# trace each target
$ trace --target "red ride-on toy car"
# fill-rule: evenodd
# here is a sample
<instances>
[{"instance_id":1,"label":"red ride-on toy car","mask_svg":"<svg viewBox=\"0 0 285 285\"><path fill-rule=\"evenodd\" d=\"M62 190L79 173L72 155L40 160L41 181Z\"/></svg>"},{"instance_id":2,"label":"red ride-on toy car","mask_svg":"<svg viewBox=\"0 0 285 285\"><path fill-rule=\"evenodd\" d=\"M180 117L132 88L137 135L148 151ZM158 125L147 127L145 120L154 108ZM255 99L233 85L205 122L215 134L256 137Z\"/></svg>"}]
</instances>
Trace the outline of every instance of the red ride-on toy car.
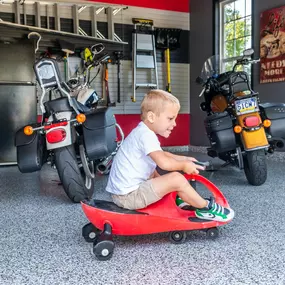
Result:
<instances>
[{"instance_id":1,"label":"red ride-on toy car","mask_svg":"<svg viewBox=\"0 0 285 285\"><path fill-rule=\"evenodd\" d=\"M221 222L198 219L195 215L195 211L183 210L176 205L176 192L172 192L157 202L143 209L137 210L129 210L121 208L111 202L98 200L81 201L82 207L85 214L91 223L86 224L82 230L82 234L87 242L93 242L93 251L98 260L107 260L112 257L114 248L114 243L112 239L112 235L137 235L150 234L164 232L169 232L170 241L174 243L183 243L186 238L186 231L195 230L202 230L206 231L207 236L211 238L216 238L219 234L217 227L225 224L229 222ZM225 207L229 207L228 203L219 189L211 182L202 176L198 175L185 175L186 179L191 182L196 181L202 183L213 195L217 203Z\"/></svg>"}]
</instances>

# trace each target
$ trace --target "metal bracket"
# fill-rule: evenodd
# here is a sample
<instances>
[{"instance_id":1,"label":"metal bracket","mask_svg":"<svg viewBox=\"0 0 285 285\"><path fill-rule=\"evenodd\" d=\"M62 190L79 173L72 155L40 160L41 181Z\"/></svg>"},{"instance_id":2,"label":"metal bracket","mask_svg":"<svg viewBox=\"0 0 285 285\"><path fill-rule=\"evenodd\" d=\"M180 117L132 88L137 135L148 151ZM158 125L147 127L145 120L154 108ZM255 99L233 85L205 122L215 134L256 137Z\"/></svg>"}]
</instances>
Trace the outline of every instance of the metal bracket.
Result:
<instances>
[{"instance_id":1,"label":"metal bracket","mask_svg":"<svg viewBox=\"0 0 285 285\"><path fill-rule=\"evenodd\" d=\"M103 6L101 7L94 6L90 6L91 10L92 32L92 36L97 37L101 39L106 39L103 34L99 31L98 32L97 25L96 16L99 14L103 11L107 14L108 32L108 39L113 41L122 42L122 39L115 33L114 28L114 16L120 12L128 8L129 7L122 7L116 8L108 6L108 7ZM73 17L74 33L76 34L80 34L86 36L88 36L84 30L80 27L79 22L79 14L83 11L89 6L85 5L78 7L78 5L74 5L73 8Z\"/></svg>"},{"instance_id":2,"label":"metal bracket","mask_svg":"<svg viewBox=\"0 0 285 285\"><path fill-rule=\"evenodd\" d=\"M100 5L86 4L82 5L82 3L74 1L69 3L60 1L48 1L43 4L41 1L23 0L0 0L0 4L6 5L13 5L13 8L15 16L15 24L21 24L21 17L20 5L24 6L23 7L24 21L24 25L27 25L27 14L26 16L27 5L32 4L35 8L35 27L41 28L41 8L43 5L47 7L46 8L47 28L48 30L50 28L49 21L49 17L54 16L55 20L55 30L61 31L60 14L60 7L61 9L63 4L72 5L73 31L74 34L86 36L90 36L80 27L79 22L79 14L83 12L84 10L89 9L91 14L92 30L92 37L111 40L117 42L123 42L121 38L115 33L114 24L114 16L119 13L119 12L129 8L126 6L120 6L118 5L110 6L106 3L104 6ZM97 16L103 11L107 14L108 34L107 39L97 28ZM53 6L53 15L49 15L49 11L48 7Z\"/></svg>"}]
</instances>

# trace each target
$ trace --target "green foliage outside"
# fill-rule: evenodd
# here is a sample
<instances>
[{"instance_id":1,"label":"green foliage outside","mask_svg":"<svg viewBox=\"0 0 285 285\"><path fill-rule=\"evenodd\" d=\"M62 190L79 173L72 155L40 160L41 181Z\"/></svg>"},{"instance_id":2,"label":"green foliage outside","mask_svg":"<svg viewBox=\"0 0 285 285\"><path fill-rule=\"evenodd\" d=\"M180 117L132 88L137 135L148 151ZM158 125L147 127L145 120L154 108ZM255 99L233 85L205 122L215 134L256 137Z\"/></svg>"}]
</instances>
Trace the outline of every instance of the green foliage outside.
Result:
<instances>
[{"instance_id":1,"label":"green foliage outside","mask_svg":"<svg viewBox=\"0 0 285 285\"><path fill-rule=\"evenodd\" d=\"M241 18L239 10L232 9L232 7L225 7L224 12L224 16L225 21L224 28L224 55L225 59L235 57L242 56L244 50L251 47L251 16ZM224 65L226 70L227 71L231 70L234 62L229 62Z\"/></svg>"}]
</instances>

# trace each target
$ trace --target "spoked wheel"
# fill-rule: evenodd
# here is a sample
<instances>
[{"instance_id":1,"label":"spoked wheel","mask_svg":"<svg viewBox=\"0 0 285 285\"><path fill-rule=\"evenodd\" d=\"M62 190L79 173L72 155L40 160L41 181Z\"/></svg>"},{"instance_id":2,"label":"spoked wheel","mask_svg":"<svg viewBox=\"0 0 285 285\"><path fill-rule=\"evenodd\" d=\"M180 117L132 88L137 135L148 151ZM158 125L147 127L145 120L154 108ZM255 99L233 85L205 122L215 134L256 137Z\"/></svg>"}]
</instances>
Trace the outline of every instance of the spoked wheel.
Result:
<instances>
[{"instance_id":1,"label":"spoked wheel","mask_svg":"<svg viewBox=\"0 0 285 285\"><path fill-rule=\"evenodd\" d=\"M96 258L101 261L105 261L110 259L112 257L114 249L114 242L111 240L103 240L99 242L98 243L94 242L93 247L93 252Z\"/></svg>"},{"instance_id":2,"label":"spoked wheel","mask_svg":"<svg viewBox=\"0 0 285 285\"><path fill-rule=\"evenodd\" d=\"M181 244L185 242L187 235L185 231L173 231L175 232L170 232L169 235L169 239L172 243L177 244Z\"/></svg>"},{"instance_id":3,"label":"spoked wheel","mask_svg":"<svg viewBox=\"0 0 285 285\"><path fill-rule=\"evenodd\" d=\"M218 228L214 227L215 228L209 228L206 232L207 237L211 239L215 239L219 236L219 232Z\"/></svg>"},{"instance_id":4,"label":"spoked wheel","mask_svg":"<svg viewBox=\"0 0 285 285\"><path fill-rule=\"evenodd\" d=\"M92 223L87 223L82 229L82 235L84 238L86 242L94 242L97 236L99 235L100 231L99 229L95 227Z\"/></svg>"}]
</instances>

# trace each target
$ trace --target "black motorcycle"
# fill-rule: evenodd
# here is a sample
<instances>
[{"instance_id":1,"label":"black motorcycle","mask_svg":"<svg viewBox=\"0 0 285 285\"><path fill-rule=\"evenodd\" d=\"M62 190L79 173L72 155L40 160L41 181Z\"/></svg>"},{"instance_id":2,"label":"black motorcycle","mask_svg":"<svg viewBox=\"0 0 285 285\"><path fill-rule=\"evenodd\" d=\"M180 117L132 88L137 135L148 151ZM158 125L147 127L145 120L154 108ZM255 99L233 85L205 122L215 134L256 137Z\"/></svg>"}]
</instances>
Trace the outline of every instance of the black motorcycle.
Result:
<instances>
[{"instance_id":1,"label":"black motorcycle","mask_svg":"<svg viewBox=\"0 0 285 285\"><path fill-rule=\"evenodd\" d=\"M15 139L15 144L17 148L17 160L19 170L24 173L39 171L44 163L48 162L56 168L64 189L69 198L74 202L79 202L91 196L94 190L95 170L94 161L101 161L102 158L109 157L118 149L116 129L116 121L111 108L90 108L78 102L77 98L71 96L72 90L61 77L56 60L49 58L42 58L34 64L34 69L38 83L42 91L40 98L40 106L42 113L42 119L41 123L35 123L29 126L26 126L17 131Z\"/></svg>"},{"instance_id":2,"label":"black motorcycle","mask_svg":"<svg viewBox=\"0 0 285 285\"><path fill-rule=\"evenodd\" d=\"M250 184L258 186L263 184L267 178L267 171L266 154L271 153L278 147L284 147L285 129L285 109L283 104L261 104L258 93L251 89L247 72L237 69L240 67L259 62L250 58L253 53L253 49L248 49L244 51L244 56L238 59L232 70L224 73L219 73L220 61L218 56L211 56L204 64L201 75L196 81L204 86L200 96L204 95L204 102L200 104L201 109L208 114L204 122L206 130L210 143L208 150L208 155L212 157L217 157L244 170L247 179Z\"/></svg>"}]
</instances>

